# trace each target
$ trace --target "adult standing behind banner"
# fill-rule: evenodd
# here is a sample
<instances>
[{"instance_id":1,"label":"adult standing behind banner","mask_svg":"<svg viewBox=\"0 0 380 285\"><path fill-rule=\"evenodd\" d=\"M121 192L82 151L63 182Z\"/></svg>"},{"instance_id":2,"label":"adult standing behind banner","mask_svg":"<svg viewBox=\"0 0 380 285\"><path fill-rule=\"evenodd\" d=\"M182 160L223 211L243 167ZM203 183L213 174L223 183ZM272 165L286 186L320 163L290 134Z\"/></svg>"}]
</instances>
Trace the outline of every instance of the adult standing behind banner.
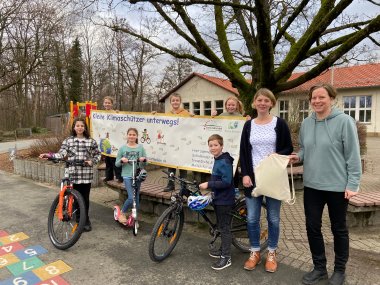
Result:
<instances>
[{"instance_id":1,"label":"adult standing behind banner","mask_svg":"<svg viewBox=\"0 0 380 285\"><path fill-rule=\"evenodd\" d=\"M182 100L181 96L177 93L174 93L169 96L169 101L171 105L172 108L169 114L172 114L186 116L194 116L190 112L185 109L181 107ZM175 188L174 181L170 179L168 179L168 183L166 187L164 189L165 192L169 192L174 190ZM180 171L180 177L186 179L187 177L187 171L185 170L181 170L180 168L179 173ZM176 168L170 168L168 169L169 173L176 173ZM152 114L153 114L157 113L156 112L155 110Z\"/></svg>"},{"instance_id":2,"label":"adult standing behind banner","mask_svg":"<svg viewBox=\"0 0 380 285\"><path fill-rule=\"evenodd\" d=\"M105 156L105 160L106 168L105 172L106 176L104 179L104 182L114 180L114 172L116 177L116 178L121 184L123 181L123 179L121 175L122 168L115 165L116 158L115 157ZM109 111L113 111L113 98L109 96L105 96L103 100L103 106L104 110Z\"/></svg>"},{"instance_id":3,"label":"adult standing behind banner","mask_svg":"<svg viewBox=\"0 0 380 285\"><path fill-rule=\"evenodd\" d=\"M252 107L257 109L257 118L246 121L243 128L240 146L240 162L247 208L247 228L251 246L249 259L244 263L244 269L249 270L253 270L261 262L260 249L260 224L261 206L264 196L253 197L251 193L255 185L254 169L262 159L273 153L285 155L291 154L293 150L289 128L284 120L270 114L270 110L276 105L276 99L272 92L265 88L257 90L253 100ZM273 272L277 271L276 251L279 239L279 230L281 201L270 197L265 197L267 209L268 231L268 252L265 266L266 272Z\"/></svg>"},{"instance_id":4,"label":"adult standing behind banner","mask_svg":"<svg viewBox=\"0 0 380 285\"><path fill-rule=\"evenodd\" d=\"M337 94L336 90L330 84L320 84L312 87L309 92L309 101L314 112L302 122L299 138L300 144L300 152L290 156L292 162L303 162L304 202L304 208L306 219L306 226L310 250L312 255L314 269L303 276L303 284L315 284L320 280L328 278L326 263L325 246L321 230L322 222L323 207L327 204L331 227L334 238L334 245L335 259L334 272L329 280L328 285L339 285L344 283L346 265L349 255L349 237L346 222L346 215L349 199L358 193L361 174L360 152L356 126L353 118L339 110L332 107Z\"/></svg>"}]
</instances>

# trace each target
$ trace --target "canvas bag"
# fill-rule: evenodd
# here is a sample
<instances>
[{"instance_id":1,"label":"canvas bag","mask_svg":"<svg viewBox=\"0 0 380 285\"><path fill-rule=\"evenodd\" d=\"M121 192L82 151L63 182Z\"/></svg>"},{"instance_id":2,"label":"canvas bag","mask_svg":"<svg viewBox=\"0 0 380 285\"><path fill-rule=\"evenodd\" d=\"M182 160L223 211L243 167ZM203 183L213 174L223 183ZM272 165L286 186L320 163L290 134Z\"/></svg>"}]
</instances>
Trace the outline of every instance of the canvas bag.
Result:
<instances>
[{"instance_id":1,"label":"canvas bag","mask_svg":"<svg viewBox=\"0 0 380 285\"><path fill-rule=\"evenodd\" d=\"M292 191L290 191L287 167L289 160L288 156L284 155L272 154L265 158L256 166L254 170L256 186L252 192L252 197L257 197L262 195L270 197L275 199L284 201L289 204L295 204L295 194L293 178L293 174L292 163L291 165L291 169Z\"/></svg>"}]
</instances>

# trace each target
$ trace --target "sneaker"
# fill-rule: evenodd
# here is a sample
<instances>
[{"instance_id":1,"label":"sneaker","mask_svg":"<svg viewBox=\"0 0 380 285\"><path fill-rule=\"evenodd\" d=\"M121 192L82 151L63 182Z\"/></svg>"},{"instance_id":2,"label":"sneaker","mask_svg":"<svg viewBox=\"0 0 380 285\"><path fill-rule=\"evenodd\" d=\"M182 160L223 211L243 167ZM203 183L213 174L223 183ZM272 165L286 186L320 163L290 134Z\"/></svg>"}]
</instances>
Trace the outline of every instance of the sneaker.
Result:
<instances>
[{"instance_id":1,"label":"sneaker","mask_svg":"<svg viewBox=\"0 0 380 285\"><path fill-rule=\"evenodd\" d=\"M209 252L209 256L213 257L214 258L220 258L221 256L221 250L220 248L218 249L211 249Z\"/></svg>"},{"instance_id":2,"label":"sneaker","mask_svg":"<svg viewBox=\"0 0 380 285\"><path fill-rule=\"evenodd\" d=\"M125 214L124 213L120 213L119 218L118 216L118 221L123 224L126 224L127 223L127 219Z\"/></svg>"},{"instance_id":3,"label":"sneaker","mask_svg":"<svg viewBox=\"0 0 380 285\"><path fill-rule=\"evenodd\" d=\"M334 272L329 280L328 285L340 285L344 284L345 278L345 273L341 272L335 272L334 270Z\"/></svg>"},{"instance_id":4,"label":"sneaker","mask_svg":"<svg viewBox=\"0 0 380 285\"><path fill-rule=\"evenodd\" d=\"M276 253L275 251L271 252L269 250L267 257L265 265L265 270L268 272L274 273L277 269Z\"/></svg>"},{"instance_id":5,"label":"sneaker","mask_svg":"<svg viewBox=\"0 0 380 285\"><path fill-rule=\"evenodd\" d=\"M245 262L244 267L244 269L248 270L252 270L255 269L256 265L261 263L261 259L259 250L254 252L251 252L250 255L249 259Z\"/></svg>"},{"instance_id":6,"label":"sneaker","mask_svg":"<svg viewBox=\"0 0 380 285\"><path fill-rule=\"evenodd\" d=\"M231 264L231 257L228 257L220 256L219 260L214 263L211 267L215 270L221 270L225 268L230 266Z\"/></svg>"},{"instance_id":7,"label":"sneaker","mask_svg":"<svg viewBox=\"0 0 380 285\"><path fill-rule=\"evenodd\" d=\"M306 285L310 285L318 283L321 280L326 280L328 277L327 271L326 269L322 270L319 270L313 269L311 272L307 273L303 276L302 283Z\"/></svg>"}]
</instances>

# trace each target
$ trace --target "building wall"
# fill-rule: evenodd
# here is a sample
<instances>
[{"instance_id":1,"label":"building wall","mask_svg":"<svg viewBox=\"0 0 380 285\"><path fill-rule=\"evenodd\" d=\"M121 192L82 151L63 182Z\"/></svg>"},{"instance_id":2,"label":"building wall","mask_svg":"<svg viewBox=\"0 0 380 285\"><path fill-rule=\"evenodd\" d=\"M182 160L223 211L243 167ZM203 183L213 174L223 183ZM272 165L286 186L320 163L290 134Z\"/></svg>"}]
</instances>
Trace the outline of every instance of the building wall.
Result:
<instances>
[{"instance_id":1,"label":"building wall","mask_svg":"<svg viewBox=\"0 0 380 285\"><path fill-rule=\"evenodd\" d=\"M215 102L218 101L223 100L223 107L224 105L224 101L230 96L234 94L226 90L199 77L195 76L184 85L179 88L175 93L181 94L182 99L182 103L189 103L189 111L194 113L194 102L200 102L200 115L204 115L204 106L203 102L207 101L211 103L211 109L216 109ZM171 108L169 101L169 97L165 101L165 112L170 112Z\"/></svg>"}]
</instances>

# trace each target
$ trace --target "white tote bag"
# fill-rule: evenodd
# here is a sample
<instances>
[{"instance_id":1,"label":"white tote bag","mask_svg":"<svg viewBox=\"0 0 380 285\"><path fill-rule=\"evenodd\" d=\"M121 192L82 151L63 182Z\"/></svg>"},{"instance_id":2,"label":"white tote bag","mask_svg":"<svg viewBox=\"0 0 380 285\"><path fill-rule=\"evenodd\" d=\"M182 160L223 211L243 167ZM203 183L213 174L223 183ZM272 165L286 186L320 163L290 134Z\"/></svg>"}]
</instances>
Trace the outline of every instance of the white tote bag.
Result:
<instances>
[{"instance_id":1,"label":"white tote bag","mask_svg":"<svg viewBox=\"0 0 380 285\"><path fill-rule=\"evenodd\" d=\"M252 192L252 196L257 197L262 195L270 197L275 199L284 201L289 204L295 204L295 193L293 179L293 175L292 164L291 169L292 191L290 191L288 176L287 167L289 160L288 156L275 154L273 154L261 160L258 166L256 166L254 170L256 186Z\"/></svg>"}]
</instances>

